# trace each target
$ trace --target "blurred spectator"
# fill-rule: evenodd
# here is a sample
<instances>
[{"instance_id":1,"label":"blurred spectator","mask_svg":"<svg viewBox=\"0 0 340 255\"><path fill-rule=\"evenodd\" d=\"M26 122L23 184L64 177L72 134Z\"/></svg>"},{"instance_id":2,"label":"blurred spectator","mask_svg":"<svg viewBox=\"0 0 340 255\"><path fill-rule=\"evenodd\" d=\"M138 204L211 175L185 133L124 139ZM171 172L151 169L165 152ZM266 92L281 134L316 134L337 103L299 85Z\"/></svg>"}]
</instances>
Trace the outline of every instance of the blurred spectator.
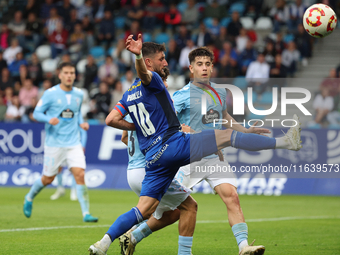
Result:
<instances>
[{"instance_id":1,"label":"blurred spectator","mask_svg":"<svg viewBox=\"0 0 340 255\"><path fill-rule=\"evenodd\" d=\"M74 26L79 23L81 23L81 21L77 19L77 11L76 9L72 9L70 12L70 17L69 22L65 24L65 29L70 33L72 33L74 30ZM86 15L83 20L87 19L85 18L87 17L89 19Z\"/></svg>"},{"instance_id":2,"label":"blurred spectator","mask_svg":"<svg viewBox=\"0 0 340 255\"><path fill-rule=\"evenodd\" d=\"M275 7L275 1L273 0L263 0L262 3L262 13L266 16L268 15L271 9ZM315 0L311 0L313 1Z\"/></svg>"},{"instance_id":3,"label":"blurred spectator","mask_svg":"<svg viewBox=\"0 0 340 255\"><path fill-rule=\"evenodd\" d=\"M219 20L219 21L226 16L226 9L224 6L220 6L218 2L219 1L213 0L212 3L207 6L206 7L204 11L204 17L207 18L215 18Z\"/></svg>"},{"instance_id":4,"label":"blurred spectator","mask_svg":"<svg viewBox=\"0 0 340 255\"><path fill-rule=\"evenodd\" d=\"M244 51L246 47L247 43L249 39L247 34L247 30L245 28L241 28L240 33L236 38L235 43L236 41L236 49L238 53L240 53Z\"/></svg>"},{"instance_id":5,"label":"blurred spectator","mask_svg":"<svg viewBox=\"0 0 340 255\"><path fill-rule=\"evenodd\" d=\"M29 75L28 69L26 65L20 65L19 70L19 77L14 77L17 78L13 81L15 81L14 85L15 91L19 91L19 90L26 80L26 79L30 78L30 73ZM17 86L19 87L16 87Z\"/></svg>"},{"instance_id":6,"label":"blurred spectator","mask_svg":"<svg viewBox=\"0 0 340 255\"><path fill-rule=\"evenodd\" d=\"M38 47L43 39L43 37L41 33L43 28L41 23L37 19L35 13L29 13L28 17L28 21L26 26L25 35L25 41L33 41L34 43L34 49Z\"/></svg>"},{"instance_id":7,"label":"blurred spectator","mask_svg":"<svg viewBox=\"0 0 340 255\"><path fill-rule=\"evenodd\" d=\"M170 39L169 41L168 50L166 53L166 61L167 59L169 69L171 74L176 73L177 73L178 69L178 64L181 52L179 48L178 48L175 40L174 39Z\"/></svg>"},{"instance_id":8,"label":"blurred spectator","mask_svg":"<svg viewBox=\"0 0 340 255\"><path fill-rule=\"evenodd\" d=\"M124 40L125 42L128 37L128 36L132 34L133 35L133 39L136 40L138 39L138 34L141 33L140 28L140 26L138 22L137 21L133 21L130 26L130 29L128 30L126 30Z\"/></svg>"},{"instance_id":9,"label":"blurred spectator","mask_svg":"<svg viewBox=\"0 0 340 255\"><path fill-rule=\"evenodd\" d=\"M26 107L28 108L31 104L33 98L37 98L38 96L38 88L34 86L31 80L32 79L26 79L26 80L23 85L19 92L19 100L21 105Z\"/></svg>"},{"instance_id":10,"label":"blurred spectator","mask_svg":"<svg viewBox=\"0 0 340 255\"><path fill-rule=\"evenodd\" d=\"M211 34L214 39L218 37L220 31L220 27L219 22L217 18L213 18L212 24L209 28L209 30L208 28L210 34Z\"/></svg>"},{"instance_id":11,"label":"blurred spectator","mask_svg":"<svg viewBox=\"0 0 340 255\"><path fill-rule=\"evenodd\" d=\"M19 69L21 65L23 65L27 66L28 64L26 60L24 57L22 52L18 52L16 56L16 58L8 67L8 68L10 72L12 77L19 77Z\"/></svg>"},{"instance_id":12,"label":"blurred spectator","mask_svg":"<svg viewBox=\"0 0 340 255\"><path fill-rule=\"evenodd\" d=\"M255 92L259 95L261 95L266 89L268 85L269 76L270 72L270 66L265 61L264 53L260 52L257 57L257 60L250 63L246 73L246 79L248 83L248 87L253 87Z\"/></svg>"},{"instance_id":13,"label":"blurred spectator","mask_svg":"<svg viewBox=\"0 0 340 255\"><path fill-rule=\"evenodd\" d=\"M219 35L214 41L215 44L218 49L222 49L224 42L228 41L232 41L228 39L230 38L229 37L227 33L227 28L222 26L221 25Z\"/></svg>"},{"instance_id":14,"label":"blurred spectator","mask_svg":"<svg viewBox=\"0 0 340 255\"><path fill-rule=\"evenodd\" d=\"M189 53L196 48L196 47L192 39L188 39L186 43L187 46L181 50L179 61L179 66L181 67L182 71L182 73L184 73L188 70L190 63L188 57Z\"/></svg>"},{"instance_id":15,"label":"blurred spectator","mask_svg":"<svg viewBox=\"0 0 340 255\"><path fill-rule=\"evenodd\" d=\"M18 95L22 86L21 85L20 81L14 81L13 93L14 95Z\"/></svg>"},{"instance_id":16,"label":"blurred spectator","mask_svg":"<svg viewBox=\"0 0 340 255\"><path fill-rule=\"evenodd\" d=\"M47 39L57 28L58 24L62 23L62 21L60 17L57 12L57 9L55 8L51 8L50 12L50 16L46 21L45 27L44 29L44 33Z\"/></svg>"},{"instance_id":17,"label":"blurred spectator","mask_svg":"<svg viewBox=\"0 0 340 255\"><path fill-rule=\"evenodd\" d=\"M289 7L289 13L288 26L289 32L294 32L297 30L299 23L300 25L303 19L303 16L307 8L302 2L302 0L295 0L295 3L291 3Z\"/></svg>"},{"instance_id":18,"label":"blurred spectator","mask_svg":"<svg viewBox=\"0 0 340 255\"><path fill-rule=\"evenodd\" d=\"M117 66L113 61L112 57L110 56L106 56L105 63L99 68L98 73L99 79L103 82L107 83L110 87L113 87L114 84L117 79L119 74L119 70Z\"/></svg>"},{"instance_id":19,"label":"blurred spectator","mask_svg":"<svg viewBox=\"0 0 340 255\"><path fill-rule=\"evenodd\" d=\"M38 17L40 12L39 12L40 10L40 6L38 2L36 1L38 0L27 0L27 3L25 8L23 12L23 18L26 19L27 19L30 13L34 13L36 17Z\"/></svg>"},{"instance_id":20,"label":"blurred spectator","mask_svg":"<svg viewBox=\"0 0 340 255\"><path fill-rule=\"evenodd\" d=\"M6 24L2 24L2 27L0 35L0 48L3 50L7 49L9 45L10 33L9 28L8 30L8 25Z\"/></svg>"},{"instance_id":21,"label":"blurred spectator","mask_svg":"<svg viewBox=\"0 0 340 255\"><path fill-rule=\"evenodd\" d=\"M88 16L92 21L93 17L92 15L93 9L92 4L92 0L85 0L85 4L80 6L78 9L77 16L78 19L81 20L86 16Z\"/></svg>"},{"instance_id":22,"label":"blurred spectator","mask_svg":"<svg viewBox=\"0 0 340 255\"><path fill-rule=\"evenodd\" d=\"M145 11L144 22L144 27L147 31L151 31L152 32L156 25L159 24L164 25L164 21L165 7L161 1L159 0L151 0L151 2L150 3L146 5Z\"/></svg>"},{"instance_id":23,"label":"blurred spectator","mask_svg":"<svg viewBox=\"0 0 340 255\"><path fill-rule=\"evenodd\" d=\"M261 13L262 5L263 1L261 0L249 0L247 1L246 12L244 16L252 18L254 21L258 18Z\"/></svg>"},{"instance_id":24,"label":"blurred spectator","mask_svg":"<svg viewBox=\"0 0 340 255\"><path fill-rule=\"evenodd\" d=\"M22 18L22 12L20 11L16 11L14 15L14 20L13 20L8 24L8 28L12 31L13 34L19 41L20 46L23 47L25 46L25 38L24 36L26 25L23 19Z\"/></svg>"},{"instance_id":25,"label":"blurred spectator","mask_svg":"<svg viewBox=\"0 0 340 255\"><path fill-rule=\"evenodd\" d=\"M247 43L245 50L239 54L239 67L242 73L245 73L247 68L251 62L256 60L256 51L253 46L253 44L251 40L248 40Z\"/></svg>"},{"instance_id":26,"label":"blurred spectator","mask_svg":"<svg viewBox=\"0 0 340 255\"><path fill-rule=\"evenodd\" d=\"M128 11L126 21L126 25L129 27L133 21L137 21L141 27L142 23L143 25L144 9L144 8L142 4L142 0L135 0L133 5Z\"/></svg>"},{"instance_id":27,"label":"blurred spectator","mask_svg":"<svg viewBox=\"0 0 340 255\"><path fill-rule=\"evenodd\" d=\"M333 110L334 104L334 99L329 94L329 89L325 87L321 87L321 90L319 94L317 94L314 100L313 104L313 108L314 108L316 112L314 122L315 120L315 123L321 124L326 121L327 115L329 112Z\"/></svg>"},{"instance_id":28,"label":"blurred spectator","mask_svg":"<svg viewBox=\"0 0 340 255\"><path fill-rule=\"evenodd\" d=\"M171 25L174 34L176 31L177 26L181 23L181 13L178 11L175 3L171 3L173 4L170 4L170 8L169 9L165 14L164 20L166 25Z\"/></svg>"},{"instance_id":29,"label":"blurred spectator","mask_svg":"<svg viewBox=\"0 0 340 255\"><path fill-rule=\"evenodd\" d=\"M77 23L74 28L74 32L70 35L69 44L70 42L70 52L72 47L72 53L77 53L84 52L85 48L85 34L82 28L81 24Z\"/></svg>"},{"instance_id":30,"label":"blurred spectator","mask_svg":"<svg viewBox=\"0 0 340 255\"><path fill-rule=\"evenodd\" d=\"M1 96L3 95L7 87L13 88L14 84L13 80L8 69L7 68L3 68L1 72L0 82L0 86Z\"/></svg>"},{"instance_id":31,"label":"blurred spectator","mask_svg":"<svg viewBox=\"0 0 340 255\"><path fill-rule=\"evenodd\" d=\"M60 21L58 24L57 22L56 30L50 35L49 40L49 41L51 44L52 57L53 59L57 57L57 56L65 51L67 47L68 34L67 30L65 30L62 23Z\"/></svg>"},{"instance_id":32,"label":"blurred spectator","mask_svg":"<svg viewBox=\"0 0 340 255\"><path fill-rule=\"evenodd\" d=\"M334 98L334 106L331 112L328 113L327 118L328 122L333 125L338 126L340 126L340 88L338 92L338 93Z\"/></svg>"},{"instance_id":33,"label":"blurred spectator","mask_svg":"<svg viewBox=\"0 0 340 255\"><path fill-rule=\"evenodd\" d=\"M282 33L277 33L276 36L276 40L274 44L275 52L279 54L282 54L284 49L286 48L286 46L284 42L283 41L283 37Z\"/></svg>"},{"instance_id":34,"label":"blurred spectator","mask_svg":"<svg viewBox=\"0 0 340 255\"><path fill-rule=\"evenodd\" d=\"M278 78L276 79L271 80L272 85L277 85L280 92L283 85L284 87L286 82L285 78L287 77L287 71L286 67L282 64L282 59L280 54L277 54L275 57L275 62L270 65L270 78Z\"/></svg>"},{"instance_id":35,"label":"blurred spectator","mask_svg":"<svg viewBox=\"0 0 340 255\"><path fill-rule=\"evenodd\" d=\"M113 109L116 104L120 101L122 97L125 92L123 89L123 86L121 81L117 81L116 86L115 84L115 89L112 91L111 96L111 101L110 110ZM130 86L132 84L131 82Z\"/></svg>"},{"instance_id":36,"label":"blurred spectator","mask_svg":"<svg viewBox=\"0 0 340 255\"><path fill-rule=\"evenodd\" d=\"M47 79L45 80L44 80L41 87L38 92L38 99L40 99L43 95L43 93L48 89L53 87L51 86L53 86L51 81Z\"/></svg>"},{"instance_id":37,"label":"blurred spectator","mask_svg":"<svg viewBox=\"0 0 340 255\"><path fill-rule=\"evenodd\" d=\"M0 122L4 121L6 115L7 107L5 103L4 102L3 98L1 96L0 99Z\"/></svg>"},{"instance_id":38,"label":"blurred spectator","mask_svg":"<svg viewBox=\"0 0 340 255\"><path fill-rule=\"evenodd\" d=\"M265 57L265 61L270 65L274 64L275 62L276 51L275 51L273 42L270 40L268 41L267 41L264 52Z\"/></svg>"},{"instance_id":39,"label":"blurred spectator","mask_svg":"<svg viewBox=\"0 0 340 255\"><path fill-rule=\"evenodd\" d=\"M238 69L237 65L238 65L237 61L238 57L237 53L232 47L232 43L227 41L223 43L223 47L221 51L220 52L220 57L219 55L220 63L219 76L222 77L236 77L238 74Z\"/></svg>"},{"instance_id":40,"label":"blurred spectator","mask_svg":"<svg viewBox=\"0 0 340 255\"><path fill-rule=\"evenodd\" d=\"M27 107L24 114L22 116L21 121L24 123L36 122L36 121L33 117L33 113L38 101L37 98L33 98L32 97L30 106Z\"/></svg>"},{"instance_id":41,"label":"blurred spectator","mask_svg":"<svg viewBox=\"0 0 340 255\"><path fill-rule=\"evenodd\" d=\"M85 16L82 21L82 26L83 30L85 33L85 45L86 53L88 53L91 48L95 45L94 32L94 26L91 22L88 16Z\"/></svg>"},{"instance_id":42,"label":"blurred spectator","mask_svg":"<svg viewBox=\"0 0 340 255\"><path fill-rule=\"evenodd\" d=\"M39 86L40 84L43 80L43 74L42 67L36 54L37 53L33 53L31 57L31 61L28 66L28 72L32 81L35 86Z\"/></svg>"},{"instance_id":43,"label":"blurred spectator","mask_svg":"<svg viewBox=\"0 0 340 255\"><path fill-rule=\"evenodd\" d=\"M111 94L109 91L109 87L107 83L105 82L101 82L99 86L99 92L92 97L91 99L91 103L93 107L93 109L88 112L87 115L88 118L91 119L98 117L100 117L100 113L104 119L109 113L111 102Z\"/></svg>"},{"instance_id":44,"label":"blurred spectator","mask_svg":"<svg viewBox=\"0 0 340 255\"><path fill-rule=\"evenodd\" d=\"M12 98L14 94L14 90L13 87L6 87L5 91L4 92L3 101L5 105L9 106L11 103Z\"/></svg>"},{"instance_id":45,"label":"blurred spectator","mask_svg":"<svg viewBox=\"0 0 340 255\"><path fill-rule=\"evenodd\" d=\"M92 55L88 55L87 58L87 63L85 67L85 71L84 76L85 76L84 83L84 88L85 88L89 91L90 91L90 87L91 85L95 80L97 78L98 68Z\"/></svg>"},{"instance_id":46,"label":"blurred spectator","mask_svg":"<svg viewBox=\"0 0 340 255\"><path fill-rule=\"evenodd\" d=\"M312 47L313 37L310 36L305 30L302 24L299 24L297 34L296 32L294 36L295 38L294 42L295 41L297 48L298 49L300 53L302 58L302 62L303 66L307 66L308 64L308 58L310 58L312 54Z\"/></svg>"},{"instance_id":47,"label":"blurred spectator","mask_svg":"<svg viewBox=\"0 0 340 255\"><path fill-rule=\"evenodd\" d=\"M297 71L297 64L300 59L300 52L296 49L295 42L291 41L288 45L288 48L283 51L282 54L282 62L287 68L287 74L291 75L292 77L294 76L296 71Z\"/></svg>"},{"instance_id":48,"label":"blurred spectator","mask_svg":"<svg viewBox=\"0 0 340 255\"><path fill-rule=\"evenodd\" d=\"M7 68L7 64L5 60L3 58L3 53L0 49L0 74L4 68Z\"/></svg>"},{"instance_id":49,"label":"blurred spectator","mask_svg":"<svg viewBox=\"0 0 340 255\"><path fill-rule=\"evenodd\" d=\"M17 95L14 95L11 100L11 103L8 105L5 118L5 122L11 122L20 121L21 119L21 118L25 112L25 107L20 105L19 99Z\"/></svg>"},{"instance_id":50,"label":"blurred spectator","mask_svg":"<svg viewBox=\"0 0 340 255\"><path fill-rule=\"evenodd\" d=\"M187 40L191 39L191 32L188 30L187 30L186 26L182 25L181 25L179 29L179 33L175 36L176 43L179 49L182 50L187 44Z\"/></svg>"},{"instance_id":51,"label":"blurred spectator","mask_svg":"<svg viewBox=\"0 0 340 255\"><path fill-rule=\"evenodd\" d=\"M210 34L206 29L206 27L204 23L205 22L201 22L199 28L199 32L196 39L195 44L196 45L199 47L202 47L207 45L212 39Z\"/></svg>"},{"instance_id":52,"label":"blurred spectator","mask_svg":"<svg viewBox=\"0 0 340 255\"><path fill-rule=\"evenodd\" d=\"M196 4L195 0L187 0L187 7L183 13L182 18L182 24L186 26L188 29L192 29L196 26L197 22L199 19L199 11L195 4Z\"/></svg>"},{"instance_id":53,"label":"blurred spectator","mask_svg":"<svg viewBox=\"0 0 340 255\"><path fill-rule=\"evenodd\" d=\"M106 4L106 0L98 0L98 3L95 7L93 12L94 16L94 22L96 23L100 23L104 17L104 13L107 9L109 10L108 6Z\"/></svg>"},{"instance_id":54,"label":"blurred spectator","mask_svg":"<svg viewBox=\"0 0 340 255\"><path fill-rule=\"evenodd\" d=\"M104 15L104 19L101 22L99 28L99 33L97 39L99 44L100 43L104 41L107 43L106 49L107 47L107 50L110 46L110 43L114 40L115 36L115 30L111 11L107 10L106 10Z\"/></svg>"},{"instance_id":55,"label":"blurred spectator","mask_svg":"<svg viewBox=\"0 0 340 255\"><path fill-rule=\"evenodd\" d=\"M125 79L122 82L122 88L123 92L125 92L130 88L134 81L134 75L132 71L130 70L128 70L125 75Z\"/></svg>"},{"instance_id":56,"label":"blurred spectator","mask_svg":"<svg viewBox=\"0 0 340 255\"><path fill-rule=\"evenodd\" d=\"M49 18L52 18L50 17L51 13L51 9L55 8L55 3L54 5L53 0L45 0L45 3L42 4L40 11L40 15L39 17L44 21L45 21Z\"/></svg>"},{"instance_id":57,"label":"blurred spectator","mask_svg":"<svg viewBox=\"0 0 340 255\"><path fill-rule=\"evenodd\" d=\"M57 8L59 16L62 18L64 24L67 24L70 20L70 16L71 10L75 9L75 6L72 4L71 4L70 0L64 0L60 2L59 1Z\"/></svg>"},{"instance_id":58,"label":"blurred spectator","mask_svg":"<svg viewBox=\"0 0 340 255\"><path fill-rule=\"evenodd\" d=\"M132 64L132 56L131 52L125 49L125 41L124 39L120 39L117 44L117 46L113 52L112 51L112 56L118 64L120 74L121 73L125 73L128 67L129 69Z\"/></svg>"},{"instance_id":59,"label":"blurred spectator","mask_svg":"<svg viewBox=\"0 0 340 255\"><path fill-rule=\"evenodd\" d=\"M272 17L274 25L274 32L279 32L281 29L281 27L287 25L287 23L290 17L289 16L289 9L285 2L285 0L277 0L276 3L275 7L273 7L270 11L269 15Z\"/></svg>"},{"instance_id":60,"label":"blurred spectator","mask_svg":"<svg viewBox=\"0 0 340 255\"><path fill-rule=\"evenodd\" d=\"M240 34L240 31L242 27L242 25L240 21L239 13L235 11L232 14L232 19L230 23L228 24L227 28L227 32L228 34L231 38L234 41L236 37Z\"/></svg>"},{"instance_id":61,"label":"blurred spectator","mask_svg":"<svg viewBox=\"0 0 340 255\"><path fill-rule=\"evenodd\" d=\"M337 96L340 90L340 81L337 77L336 74L336 70L337 69L333 68L329 71L329 76L323 80L320 86L320 90L323 88L327 88L329 96L333 97Z\"/></svg>"},{"instance_id":62,"label":"blurred spectator","mask_svg":"<svg viewBox=\"0 0 340 255\"><path fill-rule=\"evenodd\" d=\"M207 45L207 49L208 47L211 51L212 52L213 52L214 57L213 64L216 65L219 61L219 57L220 53L219 48L218 50L212 41Z\"/></svg>"},{"instance_id":63,"label":"blurred spectator","mask_svg":"<svg viewBox=\"0 0 340 255\"><path fill-rule=\"evenodd\" d=\"M76 7L74 8L78 8L76 9L80 8L83 4L84 6L84 0L70 0L71 4L72 4Z\"/></svg>"},{"instance_id":64,"label":"blurred spectator","mask_svg":"<svg viewBox=\"0 0 340 255\"><path fill-rule=\"evenodd\" d=\"M5 59L6 61L8 66L14 61L18 52L22 52L22 48L19 46L19 42L18 39L14 38L11 41L11 46L6 49L3 54L4 61Z\"/></svg>"}]
</instances>

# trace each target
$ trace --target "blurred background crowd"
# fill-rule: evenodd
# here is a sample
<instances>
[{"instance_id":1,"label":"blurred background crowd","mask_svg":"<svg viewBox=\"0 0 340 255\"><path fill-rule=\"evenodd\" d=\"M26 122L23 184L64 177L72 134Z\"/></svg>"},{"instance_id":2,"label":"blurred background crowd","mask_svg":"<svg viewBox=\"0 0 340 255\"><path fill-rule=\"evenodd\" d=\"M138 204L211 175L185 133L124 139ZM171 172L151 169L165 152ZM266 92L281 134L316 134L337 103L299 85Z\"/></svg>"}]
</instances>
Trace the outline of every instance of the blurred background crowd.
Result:
<instances>
[{"instance_id":1,"label":"blurred background crowd","mask_svg":"<svg viewBox=\"0 0 340 255\"><path fill-rule=\"evenodd\" d=\"M143 33L143 41L152 41L165 44L167 49L166 56L171 74L168 79L169 89L173 91L181 88L190 80L188 54L195 47L208 46L215 55L213 78L232 78L235 85L244 90L248 87L253 87L258 101L266 102L266 98L271 98L271 88L286 86L285 78L292 77L302 68L308 68L309 62L313 55L313 49L317 41L306 33L301 23L305 10L316 1L312 0L213 0L200 1L190 0L185 1L133 0L0 0L0 121L11 121L34 122L32 113L37 102L45 90L59 83L57 65L64 61L73 62L77 68L77 79L75 85L84 91L83 116L93 124L102 122L135 79L134 56L125 49L125 39L132 33L136 39L138 33ZM338 124L340 119L339 104L340 85L338 81L340 70L340 66L331 70L329 76L322 82L314 100L315 118L312 124L326 125L330 123ZM340 7L339 1L335 0L317 1L330 5L337 13ZM227 103L232 106L231 96Z\"/></svg>"}]
</instances>

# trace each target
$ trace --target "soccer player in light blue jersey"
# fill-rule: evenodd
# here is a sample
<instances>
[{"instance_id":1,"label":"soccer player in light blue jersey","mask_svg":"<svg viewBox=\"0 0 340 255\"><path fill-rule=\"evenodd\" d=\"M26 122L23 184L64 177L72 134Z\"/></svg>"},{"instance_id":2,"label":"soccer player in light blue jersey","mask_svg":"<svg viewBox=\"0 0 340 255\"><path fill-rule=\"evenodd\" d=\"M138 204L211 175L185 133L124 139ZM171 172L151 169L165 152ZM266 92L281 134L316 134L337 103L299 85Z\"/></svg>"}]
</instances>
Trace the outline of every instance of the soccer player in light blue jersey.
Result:
<instances>
[{"instance_id":1,"label":"soccer player in light blue jersey","mask_svg":"<svg viewBox=\"0 0 340 255\"><path fill-rule=\"evenodd\" d=\"M59 167L66 161L76 181L76 188L78 200L81 206L82 213L84 222L97 222L98 218L91 216L89 209L89 200L87 187L85 185L84 177L86 165L84 152L80 140L80 136L79 127L86 131L89 129L89 124L84 122L80 110L83 98L83 92L77 88L73 88L73 84L75 79L75 68L73 64L65 62L58 67L60 71L59 76L61 83L45 91L42 97L35 108L33 115L35 119L41 122L45 122L45 128L46 134L44 152L44 161L42 177L34 182L29 192L25 197L23 209L24 214L27 218L31 217L33 200L38 193L46 186L50 184L58 173Z\"/></svg>"},{"instance_id":2,"label":"soccer player in light blue jersey","mask_svg":"<svg viewBox=\"0 0 340 255\"><path fill-rule=\"evenodd\" d=\"M156 209L161 199L170 185L180 167L200 160L204 157L213 154L226 147L231 146L238 148L256 151L268 149L287 148L289 143L281 144L281 140L256 134L244 134L230 129L224 130L203 130L199 133L187 134L182 132L172 100L162 80L157 71L162 72L162 68L167 65L164 53L164 46L150 42L142 43L142 35L139 33L137 41L133 40L133 35L128 36L125 48L136 55L136 67L138 78L106 118L107 125L124 130L136 130L140 148L146 159L146 172L137 206L119 216L104 235L104 237L89 248L90 254L104 255L114 240L137 224L148 218ZM186 210L185 206L189 200L187 199L181 204L185 207L180 211L179 228L180 234L178 255L190 255L192 245L196 219L196 212ZM289 144L293 150L300 150L300 132L299 127L287 133L293 139L293 144ZM131 117L133 124L123 120L128 113ZM262 129L253 127L254 133L262 133Z\"/></svg>"}]
</instances>

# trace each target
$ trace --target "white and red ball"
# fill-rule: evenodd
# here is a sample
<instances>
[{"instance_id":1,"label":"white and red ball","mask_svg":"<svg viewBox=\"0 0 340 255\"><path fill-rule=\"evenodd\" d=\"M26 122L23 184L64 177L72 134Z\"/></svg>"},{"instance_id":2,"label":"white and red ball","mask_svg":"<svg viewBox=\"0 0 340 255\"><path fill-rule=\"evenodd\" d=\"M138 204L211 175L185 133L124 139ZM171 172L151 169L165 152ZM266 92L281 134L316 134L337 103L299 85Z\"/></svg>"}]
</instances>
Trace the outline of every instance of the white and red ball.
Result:
<instances>
[{"instance_id":1,"label":"white and red ball","mask_svg":"<svg viewBox=\"0 0 340 255\"><path fill-rule=\"evenodd\" d=\"M337 23L337 18L335 12L328 6L324 4L315 4L311 6L305 11L303 18L303 25L305 29L310 35L314 37L321 38L331 34L336 27Z\"/></svg>"}]
</instances>

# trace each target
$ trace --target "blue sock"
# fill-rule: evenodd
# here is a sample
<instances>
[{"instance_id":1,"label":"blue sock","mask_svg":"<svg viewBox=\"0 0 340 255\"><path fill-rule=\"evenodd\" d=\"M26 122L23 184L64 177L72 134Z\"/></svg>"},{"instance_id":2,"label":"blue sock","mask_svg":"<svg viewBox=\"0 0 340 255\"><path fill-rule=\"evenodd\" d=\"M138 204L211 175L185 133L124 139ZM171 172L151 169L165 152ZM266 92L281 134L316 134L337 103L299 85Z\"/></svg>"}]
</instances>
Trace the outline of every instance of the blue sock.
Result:
<instances>
[{"instance_id":1,"label":"blue sock","mask_svg":"<svg viewBox=\"0 0 340 255\"><path fill-rule=\"evenodd\" d=\"M152 232L150 228L149 227L146 222L143 222L139 227L132 232L132 234L138 244L143 238L145 238L152 234Z\"/></svg>"},{"instance_id":2,"label":"blue sock","mask_svg":"<svg viewBox=\"0 0 340 255\"><path fill-rule=\"evenodd\" d=\"M42 183L41 180L41 178L39 178L39 179L35 181L30 190L28 194L27 195L28 199L33 200L36 195L45 187Z\"/></svg>"},{"instance_id":3,"label":"blue sock","mask_svg":"<svg viewBox=\"0 0 340 255\"><path fill-rule=\"evenodd\" d=\"M235 237L238 245L243 241L247 241L248 237L248 228L246 223L239 223L232 226L232 230Z\"/></svg>"},{"instance_id":4,"label":"blue sock","mask_svg":"<svg viewBox=\"0 0 340 255\"><path fill-rule=\"evenodd\" d=\"M78 200L80 204L83 216L84 216L87 214L89 214L89 199L87 187L85 185L81 185L77 184L76 187L76 191Z\"/></svg>"},{"instance_id":5,"label":"blue sock","mask_svg":"<svg viewBox=\"0 0 340 255\"><path fill-rule=\"evenodd\" d=\"M256 134L250 134L246 133L238 132L234 130L232 133L231 138L231 146L233 147L242 149L250 151L256 151L268 149L275 149L276 143L276 139Z\"/></svg>"},{"instance_id":6,"label":"blue sock","mask_svg":"<svg viewBox=\"0 0 340 255\"><path fill-rule=\"evenodd\" d=\"M63 186L62 179L62 173L58 173L60 174L57 174L57 178L58 186L62 187Z\"/></svg>"},{"instance_id":7,"label":"blue sock","mask_svg":"<svg viewBox=\"0 0 340 255\"><path fill-rule=\"evenodd\" d=\"M193 237L183 236L179 236L179 238L178 245L179 243L178 251L178 255L191 255L191 250L193 239Z\"/></svg>"},{"instance_id":8,"label":"blue sock","mask_svg":"<svg viewBox=\"0 0 340 255\"><path fill-rule=\"evenodd\" d=\"M131 227L140 222L143 221L143 217L138 208L134 206L131 210L119 216L109 229L106 234L108 234L109 235L112 242L131 228Z\"/></svg>"}]
</instances>

